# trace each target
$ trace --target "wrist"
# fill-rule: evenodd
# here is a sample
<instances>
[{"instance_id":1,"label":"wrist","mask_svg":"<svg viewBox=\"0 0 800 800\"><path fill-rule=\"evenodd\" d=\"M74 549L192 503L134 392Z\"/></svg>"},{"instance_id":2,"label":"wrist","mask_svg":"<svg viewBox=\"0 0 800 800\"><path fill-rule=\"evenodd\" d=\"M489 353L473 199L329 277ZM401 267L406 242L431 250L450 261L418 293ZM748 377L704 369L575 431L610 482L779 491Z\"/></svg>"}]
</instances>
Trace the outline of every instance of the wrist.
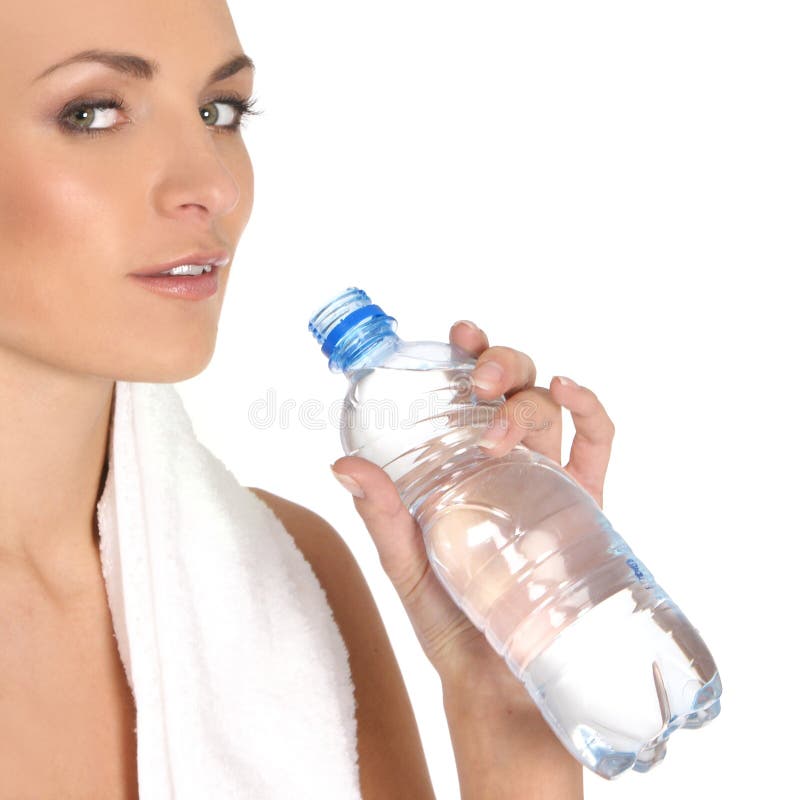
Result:
<instances>
[{"instance_id":1,"label":"wrist","mask_svg":"<svg viewBox=\"0 0 800 800\"><path fill-rule=\"evenodd\" d=\"M549 728L538 706L521 681L516 678L501 658L497 657L498 663L482 669L474 668L458 674L451 674L441 679L443 704L447 714L467 718L471 716L480 719L509 718L513 715L515 720L526 719L529 724L540 725Z\"/></svg>"},{"instance_id":2,"label":"wrist","mask_svg":"<svg viewBox=\"0 0 800 800\"><path fill-rule=\"evenodd\" d=\"M458 655L452 655L446 659L446 666L438 669L445 705L449 704L456 710L461 704L485 713L497 708L501 699L504 706L513 705L523 711L539 713L539 709L521 681L511 671L503 658L493 649L484 636L480 635L458 649Z\"/></svg>"},{"instance_id":3,"label":"wrist","mask_svg":"<svg viewBox=\"0 0 800 800\"><path fill-rule=\"evenodd\" d=\"M581 800L583 796L583 765L569 753L545 720L534 701L529 696L526 703L517 697L499 694L493 698L482 692L471 692L451 685L445 689L445 711L458 774L461 800ZM526 696L525 686L517 682Z\"/></svg>"},{"instance_id":4,"label":"wrist","mask_svg":"<svg viewBox=\"0 0 800 800\"><path fill-rule=\"evenodd\" d=\"M464 662L441 677L444 707L457 766L462 800L573 800L583 797L583 779L582 766L561 743L521 681L516 678L499 655L492 650L491 657L469 666Z\"/></svg>"}]
</instances>

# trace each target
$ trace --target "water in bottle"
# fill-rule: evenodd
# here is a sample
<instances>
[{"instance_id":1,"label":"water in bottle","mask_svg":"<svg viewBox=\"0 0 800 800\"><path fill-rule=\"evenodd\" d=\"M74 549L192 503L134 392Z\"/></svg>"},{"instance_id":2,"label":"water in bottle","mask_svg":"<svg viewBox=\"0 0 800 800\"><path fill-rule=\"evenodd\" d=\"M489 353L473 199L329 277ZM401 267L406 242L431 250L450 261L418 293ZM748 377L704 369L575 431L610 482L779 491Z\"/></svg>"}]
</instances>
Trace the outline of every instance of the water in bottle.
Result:
<instances>
[{"instance_id":1,"label":"water in bottle","mask_svg":"<svg viewBox=\"0 0 800 800\"><path fill-rule=\"evenodd\" d=\"M492 457L477 442L504 400L478 401L469 378L476 360L456 346L437 341L405 342L395 334L396 323L360 289L350 288L321 308L308 324L335 372L342 371L350 381L339 426L344 452L376 463L391 476L403 501L420 526L433 572L459 607L480 630L525 687L564 746L580 763L608 780L628 769L645 772L664 759L667 739L678 728L697 728L715 718L720 710L721 683L714 660L698 632L610 524L593 498L558 463L519 444L503 457Z\"/></svg>"}]
</instances>

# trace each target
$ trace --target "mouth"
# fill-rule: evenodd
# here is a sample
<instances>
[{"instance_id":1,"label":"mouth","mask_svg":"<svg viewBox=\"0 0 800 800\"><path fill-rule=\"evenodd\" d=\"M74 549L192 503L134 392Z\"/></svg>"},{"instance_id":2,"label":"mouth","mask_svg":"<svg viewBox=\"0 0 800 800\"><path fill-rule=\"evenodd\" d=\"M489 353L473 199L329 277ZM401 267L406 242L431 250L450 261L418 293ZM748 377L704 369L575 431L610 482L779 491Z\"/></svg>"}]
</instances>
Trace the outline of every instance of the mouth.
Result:
<instances>
[{"instance_id":1,"label":"mouth","mask_svg":"<svg viewBox=\"0 0 800 800\"><path fill-rule=\"evenodd\" d=\"M138 277L159 277L166 276L188 278L195 278L204 274L215 273L219 268L227 265L230 260L229 254L222 250L193 253L164 264L146 269L140 272L130 273Z\"/></svg>"},{"instance_id":2,"label":"mouth","mask_svg":"<svg viewBox=\"0 0 800 800\"><path fill-rule=\"evenodd\" d=\"M196 276L204 273L208 273L219 266L212 264L201 265L189 264L184 264L158 273L152 277L160 275L181 276Z\"/></svg>"},{"instance_id":3,"label":"mouth","mask_svg":"<svg viewBox=\"0 0 800 800\"><path fill-rule=\"evenodd\" d=\"M216 294L219 288L219 279L218 274L221 267L215 264L204 266L197 265L198 273L189 272L173 274L169 271L152 274L132 274L131 277L140 285L147 289L163 296L187 300L205 300Z\"/></svg>"}]
</instances>

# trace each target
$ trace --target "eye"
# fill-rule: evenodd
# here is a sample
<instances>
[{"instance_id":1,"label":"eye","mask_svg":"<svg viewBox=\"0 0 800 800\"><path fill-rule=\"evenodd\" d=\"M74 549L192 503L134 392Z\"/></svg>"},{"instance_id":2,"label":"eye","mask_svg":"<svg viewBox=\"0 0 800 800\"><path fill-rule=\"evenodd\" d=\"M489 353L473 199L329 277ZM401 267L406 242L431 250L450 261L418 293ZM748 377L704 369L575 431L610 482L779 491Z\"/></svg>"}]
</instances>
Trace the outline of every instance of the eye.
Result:
<instances>
[{"instance_id":1,"label":"eye","mask_svg":"<svg viewBox=\"0 0 800 800\"><path fill-rule=\"evenodd\" d=\"M201 118L205 121L210 121L212 126L234 131L239 128L244 116L262 113L253 109L255 98L243 98L237 95L227 95L229 96L218 97L200 107ZM218 107L229 106L231 110L219 112Z\"/></svg>"},{"instance_id":2,"label":"eye","mask_svg":"<svg viewBox=\"0 0 800 800\"><path fill-rule=\"evenodd\" d=\"M103 120L108 121L113 119L113 114L109 113L115 110L114 106L105 107L95 106L87 106L86 109L80 109L74 112L75 116L74 120L78 127L82 127L88 129L92 129L95 127L103 128ZM100 125L95 126L92 124L99 121Z\"/></svg>"},{"instance_id":3,"label":"eye","mask_svg":"<svg viewBox=\"0 0 800 800\"><path fill-rule=\"evenodd\" d=\"M89 101L78 101L67 105L59 114L58 121L62 128L69 133L82 134L93 136L106 132L116 132L120 127L114 127L113 120L116 111L128 111L123 101L118 96ZM210 122L209 127L218 128L227 132L235 132L241 125L243 117L247 115L256 115L263 112L252 109L255 103L254 98L243 98L237 95L230 95L216 98L200 107L200 116L205 121Z\"/></svg>"},{"instance_id":4,"label":"eye","mask_svg":"<svg viewBox=\"0 0 800 800\"><path fill-rule=\"evenodd\" d=\"M70 104L62 110L58 118L59 122L65 130L71 133L86 133L90 135L96 135L100 132L110 130L112 126L104 126L103 123L113 122L114 112L120 110L126 110L120 98L104 98L99 100L78 102Z\"/></svg>"}]
</instances>

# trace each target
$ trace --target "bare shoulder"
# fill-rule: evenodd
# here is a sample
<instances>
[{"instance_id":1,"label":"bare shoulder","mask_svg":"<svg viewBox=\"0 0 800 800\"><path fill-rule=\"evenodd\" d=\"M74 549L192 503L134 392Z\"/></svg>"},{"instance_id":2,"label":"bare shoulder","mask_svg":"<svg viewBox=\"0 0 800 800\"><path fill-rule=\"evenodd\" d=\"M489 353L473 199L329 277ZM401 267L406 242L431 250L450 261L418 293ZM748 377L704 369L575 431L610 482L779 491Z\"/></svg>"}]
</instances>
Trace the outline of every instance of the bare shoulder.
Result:
<instances>
[{"instance_id":1,"label":"bare shoulder","mask_svg":"<svg viewBox=\"0 0 800 800\"><path fill-rule=\"evenodd\" d=\"M411 797L422 799L435 798L414 714L400 669L374 599L357 561L339 533L319 515L301 505L256 487L247 487L269 507L281 521L314 571L325 592L335 620L348 650L351 672L355 690L360 782L363 800L390 800Z\"/></svg>"},{"instance_id":2,"label":"bare shoulder","mask_svg":"<svg viewBox=\"0 0 800 800\"><path fill-rule=\"evenodd\" d=\"M316 573L318 578L322 582L318 568L325 570L329 565L321 563L326 555L352 555L344 540L332 526L322 517L306 507L260 488L247 487L271 509L280 520ZM323 587L327 592L327 588L323 583ZM348 566L344 562L343 567Z\"/></svg>"}]
</instances>

